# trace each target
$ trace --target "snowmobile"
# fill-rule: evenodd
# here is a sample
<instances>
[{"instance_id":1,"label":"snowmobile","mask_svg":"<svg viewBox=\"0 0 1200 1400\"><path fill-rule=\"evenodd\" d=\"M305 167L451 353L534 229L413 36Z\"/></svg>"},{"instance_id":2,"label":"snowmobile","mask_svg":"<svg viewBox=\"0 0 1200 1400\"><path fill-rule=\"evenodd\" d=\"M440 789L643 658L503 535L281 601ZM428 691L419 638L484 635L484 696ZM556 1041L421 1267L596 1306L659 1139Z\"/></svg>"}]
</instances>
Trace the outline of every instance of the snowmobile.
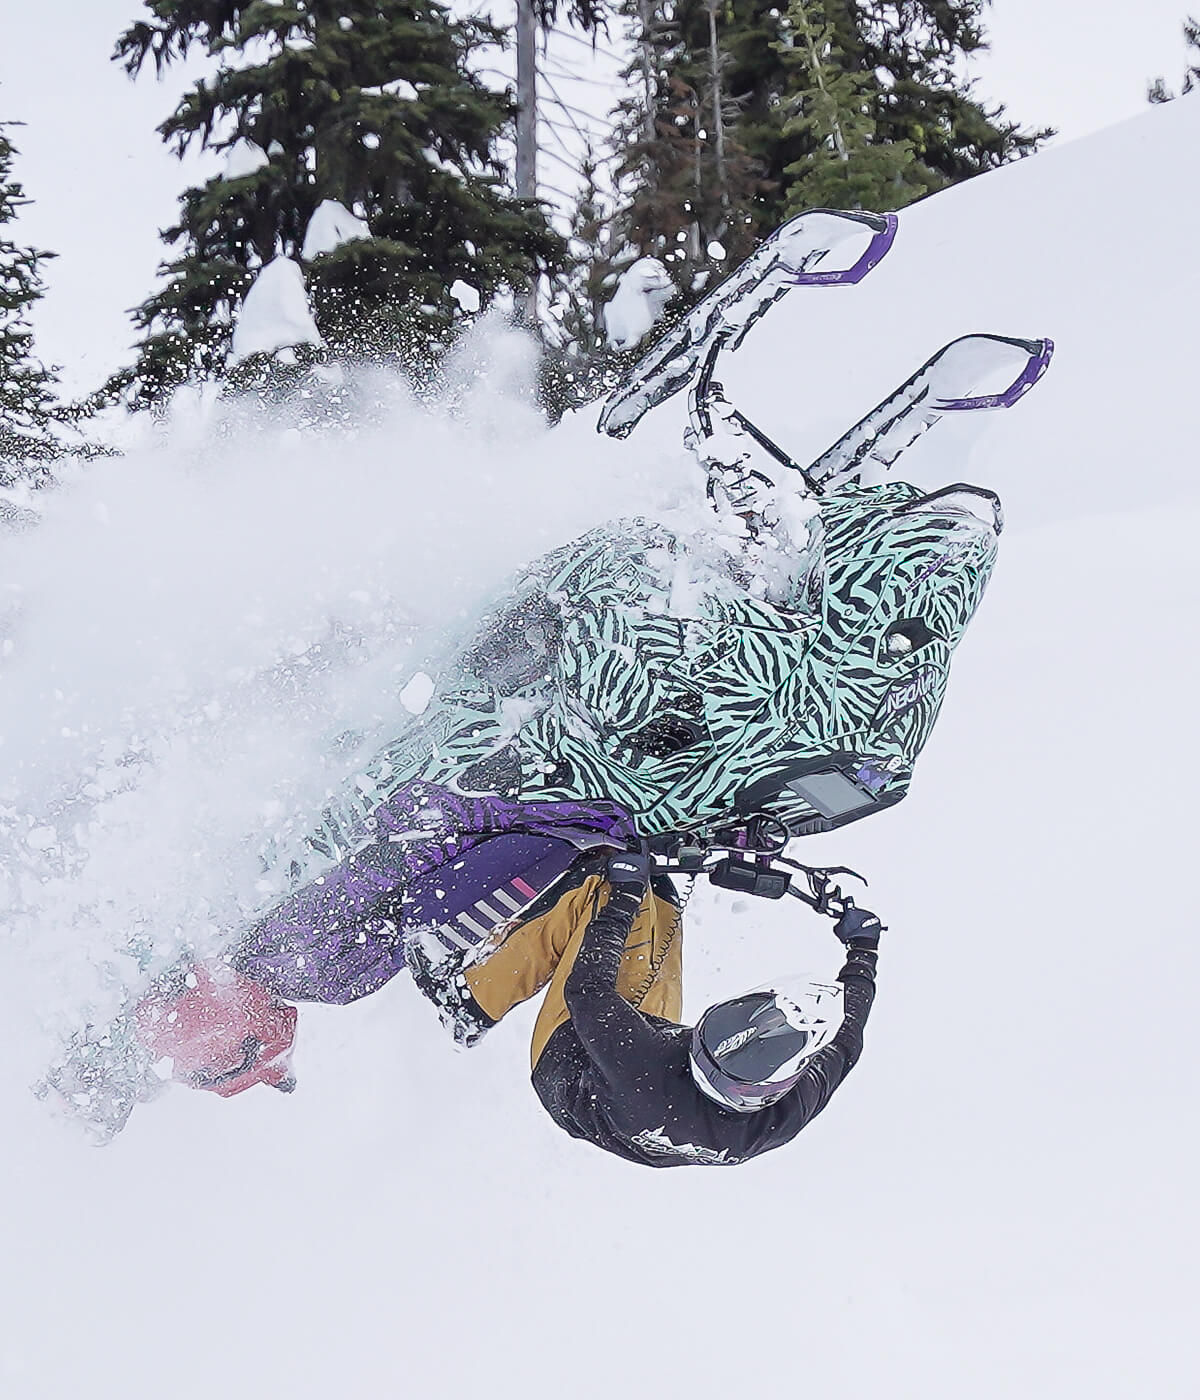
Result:
<instances>
[{"instance_id":1,"label":"snowmobile","mask_svg":"<svg viewBox=\"0 0 1200 1400\"><path fill-rule=\"evenodd\" d=\"M775 301L796 286L852 286L879 264L897 235L897 216L815 210L786 223L635 366L599 415L598 431L625 438L647 412L690 384L688 445L704 466L712 505L737 528L716 542L643 520L610 523L532 563L480 620L477 633L443 671L428 707L331 802L291 868L295 886L386 837L394 849L400 830L417 831L409 882L443 868L447 842L464 891L438 900L414 892L413 923L434 922L447 945L478 943L492 925L474 906L481 893L464 853L482 838L524 831L579 847L637 832L666 859L707 850L723 863L716 875L768 893L780 885L731 869L728 856L776 855L791 839L830 830L888 808L904 797L944 698L951 657L986 588L1004 519L996 493L961 483L930 492L898 480L866 484L868 471L885 476L903 451L944 415L1012 406L1049 366L1053 342L974 334L946 345L810 465L800 466L725 398L715 370ZM748 465L750 443L794 476L810 511L788 530L779 518L776 482Z\"/></svg>"},{"instance_id":2,"label":"snowmobile","mask_svg":"<svg viewBox=\"0 0 1200 1400\"><path fill-rule=\"evenodd\" d=\"M404 968L404 939L415 931L454 952L477 948L561 878L583 848L645 840L665 868L707 875L720 885L774 898L790 892L827 911L839 894L825 873L787 860L787 843L888 809L904 797L945 695L951 657L982 597L996 554L1003 513L994 492L960 483L930 492L887 475L903 450L945 415L1014 405L1047 370L1052 342L973 334L944 347L809 465L799 463L726 399L716 372L775 301L795 287L855 285L886 256L897 234L897 216L816 209L787 222L639 360L602 409L598 430L621 439L671 395L689 389L687 443L704 469L714 528L697 533L649 520L614 521L532 563L478 621L476 632L438 676L431 702L330 801L315 829L277 862L293 892L240 939L238 964L282 998L350 1001ZM112 1063L138 1053L132 1018L77 1038L46 1083L109 1137L145 1092L145 1066L113 1096ZM398 937L349 948L344 931L383 901ZM754 463L774 463L779 480Z\"/></svg>"}]
</instances>

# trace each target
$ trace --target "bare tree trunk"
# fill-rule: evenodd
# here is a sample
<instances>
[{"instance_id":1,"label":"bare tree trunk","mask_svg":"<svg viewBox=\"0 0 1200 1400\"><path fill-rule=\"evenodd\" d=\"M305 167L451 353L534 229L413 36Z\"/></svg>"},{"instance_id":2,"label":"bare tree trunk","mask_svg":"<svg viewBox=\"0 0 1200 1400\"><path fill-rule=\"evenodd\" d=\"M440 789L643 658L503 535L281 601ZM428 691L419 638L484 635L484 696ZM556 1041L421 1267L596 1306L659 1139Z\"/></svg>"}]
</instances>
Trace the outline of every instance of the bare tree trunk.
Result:
<instances>
[{"instance_id":1,"label":"bare tree trunk","mask_svg":"<svg viewBox=\"0 0 1200 1400\"><path fill-rule=\"evenodd\" d=\"M722 205L727 207L729 198L725 169L725 141L720 53L717 40L716 11L719 0L706 0L709 25L711 76L712 87L711 92L716 170Z\"/></svg>"},{"instance_id":2,"label":"bare tree trunk","mask_svg":"<svg viewBox=\"0 0 1200 1400\"><path fill-rule=\"evenodd\" d=\"M646 142L652 142L656 134L656 89L651 32L654 21L654 12L652 0L639 0L639 19L641 27L640 57L644 94L644 111L643 134Z\"/></svg>"},{"instance_id":3,"label":"bare tree trunk","mask_svg":"<svg viewBox=\"0 0 1200 1400\"><path fill-rule=\"evenodd\" d=\"M537 90L536 45L537 26L532 0L516 0L516 92L518 108L516 122L515 185L518 198L536 200L538 195L537 168ZM522 301L519 297L518 305L526 323L532 327L537 323L537 291L536 282Z\"/></svg>"},{"instance_id":4,"label":"bare tree trunk","mask_svg":"<svg viewBox=\"0 0 1200 1400\"><path fill-rule=\"evenodd\" d=\"M701 218L703 206L703 179L701 130L703 117L702 105L699 92L691 88L693 109L693 177L694 191L692 215L693 219L690 230L689 249L689 256L693 262L699 262L701 243Z\"/></svg>"},{"instance_id":5,"label":"bare tree trunk","mask_svg":"<svg viewBox=\"0 0 1200 1400\"><path fill-rule=\"evenodd\" d=\"M537 199L537 140L536 123L537 101L536 46L536 20L531 0L516 0L517 9L516 28L516 94L518 109L516 123L516 166L515 173L516 193L519 198Z\"/></svg>"}]
</instances>

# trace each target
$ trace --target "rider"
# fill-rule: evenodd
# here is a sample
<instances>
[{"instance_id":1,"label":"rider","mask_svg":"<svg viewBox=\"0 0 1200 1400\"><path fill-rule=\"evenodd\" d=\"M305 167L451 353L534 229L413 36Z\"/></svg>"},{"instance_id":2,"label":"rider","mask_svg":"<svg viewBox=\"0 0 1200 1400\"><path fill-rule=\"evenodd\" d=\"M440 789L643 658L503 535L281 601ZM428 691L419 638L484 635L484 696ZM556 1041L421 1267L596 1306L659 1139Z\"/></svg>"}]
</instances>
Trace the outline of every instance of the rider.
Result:
<instances>
[{"instance_id":1,"label":"rider","mask_svg":"<svg viewBox=\"0 0 1200 1400\"><path fill-rule=\"evenodd\" d=\"M680 918L674 891L665 876L650 876L646 857L626 852L580 863L571 888L530 911L489 958L451 971L426 959L418 942L410 945L410 964L419 987L436 1003L460 1044L473 1044L512 1007L550 982L532 1039L533 1086L547 1111L564 1130L617 1155L647 1165L736 1164L790 1141L822 1108L860 1056L864 1026L872 1003L880 923L875 915L848 902L834 929L848 951L836 986L767 987L712 1006L694 1028L681 1024Z\"/></svg>"},{"instance_id":2,"label":"rider","mask_svg":"<svg viewBox=\"0 0 1200 1400\"><path fill-rule=\"evenodd\" d=\"M408 939L408 960L419 988L435 1003L460 1044L472 1045L509 1010L549 984L532 1040L532 1083L547 1111L565 1131L627 1159L653 1166L738 1163L790 1141L825 1105L861 1053L863 1028L872 1002L880 924L876 916L846 900L834 931L848 949L837 986L778 984L711 1006L694 1028L681 1024L681 924L678 898L668 877L651 873L646 855L610 850L582 857L556 885L496 935L504 939L483 957L430 959L420 939ZM260 1083L291 1089L290 1054L297 1013L274 990L227 964L197 964L173 980L165 978L137 1010L138 1032L148 1052L171 1060L172 1077L228 1097Z\"/></svg>"}]
</instances>

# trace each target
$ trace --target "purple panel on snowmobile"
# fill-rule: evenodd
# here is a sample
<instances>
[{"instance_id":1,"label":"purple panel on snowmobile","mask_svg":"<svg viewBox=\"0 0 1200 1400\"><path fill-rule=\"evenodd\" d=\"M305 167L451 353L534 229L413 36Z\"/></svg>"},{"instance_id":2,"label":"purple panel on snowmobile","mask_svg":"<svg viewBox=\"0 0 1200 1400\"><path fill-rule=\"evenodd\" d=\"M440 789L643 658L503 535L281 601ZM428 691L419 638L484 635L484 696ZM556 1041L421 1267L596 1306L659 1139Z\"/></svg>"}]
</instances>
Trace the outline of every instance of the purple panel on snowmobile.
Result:
<instances>
[{"instance_id":1,"label":"purple panel on snowmobile","mask_svg":"<svg viewBox=\"0 0 1200 1400\"><path fill-rule=\"evenodd\" d=\"M884 257L894 242L898 226L898 217L894 214L882 215L885 227L874 234L868 247L852 267L843 270L802 272L796 275L793 284L797 286L832 285L854 285L861 281Z\"/></svg>"},{"instance_id":2,"label":"purple panel on snowmobile","mask_svg":"<svg viewBox=\"0 0 1200 1400\"><path fill-rule=\"evenodd\" d=\"M374 813L377 841L343 859L329 871L285 897L245 935L232 957L233 966L287 999L342 1004L372 993L405 968L405 933L429 924L407 909L408 892L422 891L428 901L441 889L452 918L440 927L455 929L454 947L472 946L462 928L478 943L491 928L468 912L481 895L467 878L451 879L450 872L471 857L461 870L473 871L475 853L501 837L521 836L544 844L495 853L477 870L498 870L501 877L489 890L516 881L510 899L530 901L565 870L576 853L596 845L625 847L636 835L631 818L617 805L605 802L549 801L522 803L487 794L468 798L431 783L415 782L400 789ZM529 858L532 877L504 862Z\"/></svg>"},{"instance_id":3,"label":"purple panel on snowmobile","mask_svg":"<svg viewBox=\"0 0 1200 1400\"><path fill-rule=\"evenodd\" d=\"M1021 373L1007 389L1000 393L956 399L938 400L934 405L938 411L968 411L978 409L1006 408L1016 403L1042 376L1048 368L1054 349L1054 342L1048 338L1038 342L1039 348L1030 354L1027 364Z\"/></svg>"},{"instance_id":4,"label":"purple panel on snowmobile","mask_svg":"<svg viewBox=\"0 0 1200 1400\"><path fill-rule=\"evenodd\" d=\"M562 840L521 834L504 834L487 839L464 856L412 882L403 899L403 927L432 926L439 940L452 949L477 945L494 927L519 913L563 875L579 856L579 849Z\"/></svg>"},{"instance_id":5,"label":"purple panel on snowmobile","mask_svg":"<svg viewBox=\"0 0 1200 1400\"><path fill-rule=\"evenodd\" d=\"M403 856L410 879L436 868L441 868L481 842L503 832L555 837L582 850L596 844L624 846L637 838L632 818L617 804L605 801L554 800L525 802L490 794L464 796L439 785L419 781L403 786L376 810L374 820L379 839L396 843ZM424 832L424 839L413 840L410 832Z\"/></svg>"}]
</instances>

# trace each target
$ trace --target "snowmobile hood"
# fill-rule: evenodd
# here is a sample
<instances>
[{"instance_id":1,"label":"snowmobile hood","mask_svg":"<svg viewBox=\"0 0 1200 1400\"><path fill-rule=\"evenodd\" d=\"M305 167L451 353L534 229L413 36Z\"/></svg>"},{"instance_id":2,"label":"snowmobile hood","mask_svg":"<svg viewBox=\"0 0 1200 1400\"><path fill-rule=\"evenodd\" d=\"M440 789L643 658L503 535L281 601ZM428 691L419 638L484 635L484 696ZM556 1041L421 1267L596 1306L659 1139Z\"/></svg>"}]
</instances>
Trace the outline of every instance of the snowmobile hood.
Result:
<instances>
[{"instance_id":1,"label":"snowmobile hood","mask_svg":"<svg viewBox=\"0 0 1200 1400\"><path fill-rule=\"evenodd\" d=\"M962 486L929 494L901 482L886 486L848 489L830 498L823 507L828 561L824 617L797 671L775 697L772 707L784 728L779 746L735 801L741 812L762 803L798 830L821 830L892 804L905 794L918 756L932 730L945 695L951 657L979 603L994 564L1001 521L999 503L992 493ZM859 790L863 800L855 805L846 794L832 810L813 800L813 774L840 774ZM807 797L797 778L809 776Z\"/></svg>"},{"instance_id":2,"label":"snowmobile hood","mask_svg":"<svg viewBox=\"0 0 1200 1400\"><path fill-rule=\"evenodd\" d=\"M995 557L1000 520L999 503L992 493L960 485L950 495L898 483L874 488L847 488L822 503L827 560L820 622L797 647L780 635L765 641L769 657L753 656L760 682L769 677L756 708L728 712L715 757L702 760L669 791L649 816L652 823L692 803L696 819L710 815L695 806L699 790L725 805L721 821L762 813L780 818L797 834L830 829L889 806L904 797L918 756L932 729L945 694L951 655L978 605ZM723 697L715 683L708 703L720 711Z\"/></svg>"},{"instance_id":3,"label":"snowmobile hood","mask_svg":"<svg viewBox=\"0 0 1200 1400\"><path fill-rule=\"evenodd\" d=\"M844 488L822 499L816 552L791 607L768 601L736 569L689 557L694 545L660 525L627 520L603 527L535 562L483 618L479 631L442 678L427 712L381 752L330 809L309 858L295 863L311 879L323 857L369 841L380 802L407 780L422 779L468 797L489 793L526 805L604 799L630 814L644 836L726 822L749 811L750 801L801 832L828 829L901 799L944 697L951 656L979 601L995 558L999 520L990 495L965 486L940 496L903 483Z\"/></svg>"}]
</instances>

